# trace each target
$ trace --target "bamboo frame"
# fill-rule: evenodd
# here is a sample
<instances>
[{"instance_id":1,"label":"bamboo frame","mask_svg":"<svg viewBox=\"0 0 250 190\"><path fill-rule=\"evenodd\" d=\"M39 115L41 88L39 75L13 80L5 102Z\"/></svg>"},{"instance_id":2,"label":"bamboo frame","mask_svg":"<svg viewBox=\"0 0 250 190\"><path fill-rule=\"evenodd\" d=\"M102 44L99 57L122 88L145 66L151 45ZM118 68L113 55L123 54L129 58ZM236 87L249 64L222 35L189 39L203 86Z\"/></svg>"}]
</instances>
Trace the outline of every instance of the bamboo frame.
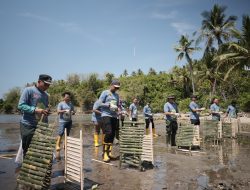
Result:
<instances>
[{"instance_id":1,"label":"bamboo frame","mask_svg":"<svg viewBox=\"0 0 250 190\"><path fill-rule=\"evenodd\" d=\"M68 181L72 182L76 182L80 183L80 186L81 190L83 190L84 186L83 166L83 150L82 141L83 143L82 134L82 130L80 130L80 137L79 139L71 137L66 136L67 132L65 128L65 172L64 182ZM79 168L79 164L80 162L80 166Z\"/></svg>"}]
</instances>

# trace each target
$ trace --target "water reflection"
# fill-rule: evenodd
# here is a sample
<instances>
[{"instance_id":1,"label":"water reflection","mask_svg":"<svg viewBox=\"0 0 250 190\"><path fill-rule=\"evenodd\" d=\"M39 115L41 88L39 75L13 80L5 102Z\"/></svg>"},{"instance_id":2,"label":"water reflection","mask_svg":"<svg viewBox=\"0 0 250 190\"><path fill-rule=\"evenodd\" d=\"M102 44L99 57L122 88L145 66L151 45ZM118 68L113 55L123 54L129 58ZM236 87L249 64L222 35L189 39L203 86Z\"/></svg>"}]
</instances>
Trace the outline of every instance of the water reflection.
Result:
<instances>
[{"instance_id":1,"label":"water reflection","mask_svg":"<svg viewBox=\"0 0 250 190\"><path fill-rule=\"evenodd\" d=\"M203 190L208 188L209 178L206 174L203 174L197 178L198 188L197 190Z\"/></svg>"}]
</instances>

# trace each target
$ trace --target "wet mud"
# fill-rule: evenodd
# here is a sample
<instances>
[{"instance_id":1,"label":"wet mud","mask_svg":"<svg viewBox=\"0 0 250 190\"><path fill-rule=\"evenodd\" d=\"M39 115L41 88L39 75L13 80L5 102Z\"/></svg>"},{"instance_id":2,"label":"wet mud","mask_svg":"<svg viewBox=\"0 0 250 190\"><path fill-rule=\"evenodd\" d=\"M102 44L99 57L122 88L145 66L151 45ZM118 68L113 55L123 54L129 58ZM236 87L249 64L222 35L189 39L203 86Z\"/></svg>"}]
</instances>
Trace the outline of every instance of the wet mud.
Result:
<instances>
[{"instance_id":1,"label":"wet mud","mask_svg":"<svg viewBox=\"0 0 250 190\"><path fill-rule=\"evenodd\" d=\"M109 165L102 162L102 146L98 147L93 147L93 140L94 128L88 120L81 121L77 120L73 122L73 127L70 136L79 137L79 129L83 130L84 167L85 189L91 189L91 187L97 187L97 189L110 190L110 189L129 190L141 189L144 190L156 190L160 189L175 190L212 190L227 189L244 190L250 189L250 166L249 162L250 152L250 137L246 136L240 136L236 139L232 138L225 138L217 145L212 141L205 141L202 143L201 150L196 150L192 151L192 155L187 151L181 151L175 147L168 147L166 144L165 131L165 127L163 123L156 124L156 131L160 136L154 138L154 168L141 171L137 168L122 164L121 170L119 167L119 160L111 161ZM19 172L15 173L15 167L14 158L18 148L20 140L19 127L19 123L0 123L0 185L6 189L16 189L16 178ZM71 189L74 185L72 184L64 184L64 160L58 161L55 160L53 166L51 189ZM115 144L112 153L119 157L119 144ZM250 124L246 124L246 128L250 128Z\"/></svg>"}]
</instances>

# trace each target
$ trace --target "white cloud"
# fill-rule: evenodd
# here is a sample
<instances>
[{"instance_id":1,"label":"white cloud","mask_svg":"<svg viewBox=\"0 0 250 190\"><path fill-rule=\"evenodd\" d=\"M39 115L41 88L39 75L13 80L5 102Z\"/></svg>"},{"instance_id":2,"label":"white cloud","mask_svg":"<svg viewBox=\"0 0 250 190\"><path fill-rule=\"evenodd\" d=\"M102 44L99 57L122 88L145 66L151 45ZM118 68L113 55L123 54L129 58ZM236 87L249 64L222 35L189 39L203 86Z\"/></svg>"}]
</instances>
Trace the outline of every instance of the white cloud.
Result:
<instances>
[{"instance_id":1,"label":"white cloud","mask_svg":"<svg viewBox=\"0 0 250 190\"><path fill-rule=\"evenodd\" d=\"M179 34L186 34L190 32L194 32L194 31L196 28L194 25L183 22L172 22L171 25Z\"/></svg>"},{"instance_id":2,"label":"white cloud","mask_svg":"<svg viewBox=\"0 0 250 190\"><path fill-rule=\"evenodd\" d=\"M73 22L57 22L57 26L58 25L68 31L76 33L82 33L83 31L82 27L78 24Z\"/></svg>"},{"instance_id":3,"label":"white cloud","mask_svg":"<svg viewBox=\"0 0 250 190\"><path fill-rule=\"evenodd\" d=\"M162 8L163 7L172 7L183 6L188 4L192 4L201 1L199 0L158 0L157 2L156 0L155 6L158 7Z\"/></svg>"},{"instance_id":4,"label":"white cloud","mask_svg":"<svg viewBox=\"0 0 250 190\"><path fill-rule=\"evenodd\" d=\"M37 15L27 12L25 13L20 13L19 15L23 17L31 18L37 20L47 22L52 22L52 20L47 17Z\"/></svg>"},{"instance_id":5,"label":"white cloud","mask_svg":"<svg viewBox=\"0 0 250 190\"><path fill-rule=\"evenodd\" d=\"M177 14L177 11L170 11L169 13L165 13L155 12L152 13L152 18L159 19L167 20L168 19L172 19L176 18Z\"/></svg>"}]
</instances>

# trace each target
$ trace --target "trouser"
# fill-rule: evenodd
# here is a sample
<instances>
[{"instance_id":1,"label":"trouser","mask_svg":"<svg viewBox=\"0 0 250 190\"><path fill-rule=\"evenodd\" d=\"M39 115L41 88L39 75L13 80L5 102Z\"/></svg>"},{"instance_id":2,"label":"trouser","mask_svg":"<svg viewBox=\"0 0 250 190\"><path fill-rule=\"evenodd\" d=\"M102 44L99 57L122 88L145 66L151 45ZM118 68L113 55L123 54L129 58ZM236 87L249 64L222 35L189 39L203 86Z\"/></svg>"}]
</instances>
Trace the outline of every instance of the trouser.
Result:
<instances>
[{"instance_id":1,"label":"trouser","mask_svg":"<svg viewBox=\"0 0 250 190\"><path fill-rule=\"evenodd\" d=\"M191 124L198 125L200 125L200 120L198 119L191 119L190 122L191 120Z\"/></svg>"},{"instance_id":2,"label":"trouser","mask_svg":"<svg viewBox=\"0 0 250 190\"><path fill-rule=\"evenodd\" d=\"M133 119L131 120L136 122L137 120L137 118L131 118Z\"/></svg>"},{"instance_id":3,"label":"trouser","mask_svg":"<svg viewBox=\"0 0 250 190\"><path fill-rule=\"evenodd\" d=\"M36 126L31 126L20 122L20 130L22 142L23 154L25 156L29 147L30 144L33 136L35 132L36 128Z\"/></svg>"},{"instance_id":4,"label":"trouser","mask_svg":"<svg viewBox=\"0 0 250 190\"><path fill-rule=\"evenodd\" d=\"M171 146L176 146L175 137L176 137L176 133L178 129L178 126L177 121L168 121L168 124L166 126L166 131L167 135L166 133L167 144L171 144Z\"/></svg>"},{"instance_id":5,"label":"trouser","mask_svg":"<svg viewBox=\"0 0 250 190\"><path fill-rule=\"evenodd\" d=\"M124 126L124 122L125 118L124 116L121 116L120 121L121 119L121 126L123 127Z\"/></svg>"},{"instance_id":6,"label":"trouser","mask_svg":"<svg viewBox=\"0 0 250 190\"><path fill-rule=\"evenodd\" d=\"M145 118L146 128L147 130L149 127L150 121L152 124L152 128L154 128L154 122L153 118L147 118L146 120Z\"/></svg>"},{"instance_id":7,"label":"trouser","mask_svg":"<svg viewBox=\"0 0 250 190\"><path fill-rule=\"evenodd\" d=\"M105 135L104 139L104 143L111 143L111 144L113 143L117 128L117 120L118 122L117 118L110 117L106 116L104 116L103 118L102 116L103 127L103 131Z\"/></svg>"},{"instance_id":8,"label":"trouser","mask_svg":"<svg viewBox=\"0 0 250 190\"><path fill-rule=\"evenodd\" d=\"M63 136L64 135L65 127L67 130L67 136L69 136L72 125L72 121L67 121L69 122L59 122L58 133L59 136Z\"/></svg>"},{"instance_id":9,"label":"trouser","mask_svg":"<svg viewBox=\"0 0 250 190\"><path fill-rule=\"evenodd\" d=\"M115 137L118 141L119 139L119 133L120 121L121 120L117 119L117 123L115 131Z\"/></svg>"},{"instance_id":10,"label":"trouser","mask_svg":"<svg viewBox=\"0 0 250 190\"><path fill-rule=\"evenodd\" d=\"M132 118L132 122L137 122L137 118ZM134 125L136 126L136 124L131 124L131 126L135 126Z\"/></svg>"},{"instance_id":11,"label":"trouser","mask_svg":"<svg viewBox=\"0 0 250 190\"><path fill-rule=\"evenodd\" d=\"M97 121L93 122L95 127L95 134L100 134L101 129L103 131L102 123L101 119L100 121Z\"/></svg>"}]
</instances>

